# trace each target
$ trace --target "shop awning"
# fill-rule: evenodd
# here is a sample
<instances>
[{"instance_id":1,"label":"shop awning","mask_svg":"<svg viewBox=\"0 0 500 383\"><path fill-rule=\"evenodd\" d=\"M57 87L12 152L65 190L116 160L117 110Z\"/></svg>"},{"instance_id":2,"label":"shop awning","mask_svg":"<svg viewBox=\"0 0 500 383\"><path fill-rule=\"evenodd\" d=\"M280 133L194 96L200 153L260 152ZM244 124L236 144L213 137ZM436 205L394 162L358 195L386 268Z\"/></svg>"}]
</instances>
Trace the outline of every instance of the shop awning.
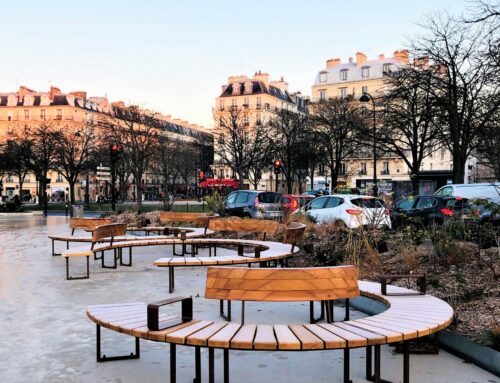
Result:
<instances>
[{"instance_id":1,"label":"shop awning","mask_svg":"<svg viewBox=\"0 0 500 383\"><path fill-rule=\"evenodd\" d=\"M211 187L217 188L230 187L228 188L238 189L239 187L239 182L233 179L224 179L212 178L208 178L204 181L200 182L200 187L203 188L213 188Z\"/></svg>"}]
</instances>

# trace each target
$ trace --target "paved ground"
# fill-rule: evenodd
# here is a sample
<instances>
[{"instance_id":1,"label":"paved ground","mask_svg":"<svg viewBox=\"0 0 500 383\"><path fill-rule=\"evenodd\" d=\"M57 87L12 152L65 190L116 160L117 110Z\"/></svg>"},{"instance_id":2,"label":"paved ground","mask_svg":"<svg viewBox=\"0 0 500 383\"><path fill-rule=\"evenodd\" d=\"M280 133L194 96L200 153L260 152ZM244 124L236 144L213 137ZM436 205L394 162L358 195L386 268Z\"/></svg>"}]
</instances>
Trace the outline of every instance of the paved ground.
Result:
<instances>
[{"instance_id":1,"label":"paved ground","mask_svg":"<svg viewBox=\"0 0 500 383\"><path fill-rule=\"evenodd\" d=\"M95 363L95 327L85 314L85 307L90 304L145 301L150 302L167 298L167 271L152 267L152 261L162 255L169 254L170 248L147 248L134 250L135 259L133 268L123 267L117 270L102 270L97 262L91 262L91 279L84 281L65 281L64 259L50 256L49 233L69 232L65 217L0 216L0 382L168 382L168 345L151 342L142 342L141 359L103 363ZM340 382L342 374L342 351L329 352L230 352L232 382L288 382ZM411 383L462 383L487 383L500 382L499 378L441 350L439 356L411 356ZM202 299L206 268L179 269L176 273L176 295L194 295L195 316L208 319L218 319L218 302ZM308 306L304 304L247 304L247 322L305 322L308 318ZM129 337L103 330L103 348L108 355L133 351L133 340ZM402 357L392 353L390 347L383 347L383 378L397 382L401 381ZM178 347L178 382L192 382L194 361L193 348ZM364 382L364 350L356 350L352 352L351 375L354 382ZM206 353L202 352L203 376L206 381ZM84 270L82 259L75 262L75 271ZM216 366L221 367L221 353L216 351ZM217 380L221 382L221 371L217 370ZM353 311L351 316L360 317L360 313ZM236 312L234 320L239 320Z\"/></svg>"}]
</instances>

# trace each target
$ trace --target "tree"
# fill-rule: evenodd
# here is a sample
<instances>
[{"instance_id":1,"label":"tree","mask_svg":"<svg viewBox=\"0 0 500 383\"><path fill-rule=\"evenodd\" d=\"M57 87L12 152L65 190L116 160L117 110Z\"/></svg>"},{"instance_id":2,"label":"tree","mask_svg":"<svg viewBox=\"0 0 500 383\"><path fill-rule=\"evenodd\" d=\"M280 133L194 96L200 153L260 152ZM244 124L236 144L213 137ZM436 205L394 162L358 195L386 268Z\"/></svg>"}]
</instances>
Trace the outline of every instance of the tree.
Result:
<instances>
[{"instance_id":1,"label":"tree","mask_svg":"<svg viewBox=\"0 0 500 383\"><path fill-rule=\"evenodd\" d=\"M135 178L136 208L139 213L142 209L142 200L143 190L142 179L147 170L151 167L153 159L157 152L158 138L163 132L156 114L152 112L140 109L138 106L131 106L125 107L113 106L111 113L103 118L100 122L107 137L108 142L118 144L123 148L123 155L127 160L130 165L130 171Z\"/></svg>"},{"instance_id":2,"label":"tree","mask_svg":"<svg viewBox=\"0 0 500 383\"><path fill-rule=\"evenodd\" d=\"M329 169L331 177L331 185L332 191L337 185L339 176L342 169L342 164L346 159L354 154L359 148L359 134L363 125L363 120L360 114L359 108L351 98L332 98L330 99L310 104L309 108L317 139L324 151L327 165Z\"/></svg>"},{"instance_id":3,"label":"tree","mask_svg":"<svg viewBox=\"0 0 500 383\"><path fill-rule=\"evenodd\" d=\"M293 183L296 178L297 170L305 168L304 163L305 158L301 156L303 146L307 144L306 138L307 136L307 131L310 127L307 115L291 112L284 109L278 112L276 116L268 121L267 125L269 132L270 151L273 155L273 159L281 161L281 170L286 180L288 193L293 193Z\"/></svg>"},{"instance_id":4,"label":"tree","mask_svg":"<svg viewBox=\"0 0 500 383\"><path fill-rule=\"evenodd\" d=\"M218 136L218 141L215 147L215 153L223 163L231 167L233 171L238 177L240 187L242 189L245 177L248 173L250 162L250 127L248 121L248 112L245 108L232 107L229 112L220 115L216 121L216 133Z\"/></svg>"},{"instance_id":5,"label":"tree","mask_svg":"<svg viewBox=\"0 0 500 383\"><path fill-rule=\"evenodd\" d=\"M85 172L90 170L96 142L95 127L92 125L79 126L73 125L69 127L60 127L55 131L56 137L55 158L57 169L67 181L69 185L69 201L71 205L75 202L75 185L80 175Z\"/></svg>"},{"instance_id":6,"label":"tree","mask_svg":"<svg viewBox=\"0 0 500 383\"><path fill-rule=\"evenodd\" d=\"M500 104L498 69L484 61L488 54L488 48L485 44L484 37L484 32L481 25L464 27L463 23L448 16L439 15L428 19L427 23L423 27L425 33L415 39L412 45L412 49L416 57L428 57L434 69L422 73L430 79L417 79L425 83L430 82L433 101L438 108L436 116L441 124L440 141L450 150L453 160L453 183L463 183L466 162L473 149L478 133L491 122Z\"/></svg>"},{"instance_id":7,"label":"tree","mask_svg":"<svg viewBox=\"0 0 500 383\"><path fill-rule=\"evenodd\" d=\"M492 170L495 180L500 180L500 110L499 110L495 119L489 124L483 126L478 134L478 139L474 153L474 154L479 160L481 164Z\"/></svg>"},{"instance_id":8,"label":"tree","mask_svg":"<svg viewBox=\"0 0 500 383\"><path fill-rule=\"evenodd\" d=\"M165 211L170 209L172 200L170 192L174 192L174 184L178 174L178 162L181 144L179 140L172 139L167 135L161 135L159 138L158 151L154 163L153 168L160 176L162 180L164 192L163 203Z\"/></svg>"},{"instance_id":9,"label":"tree","mask_svg":"<svg viewBox=\"0 0 500 383\"><path fill-rule=\"evenodd\" d=\"M255 190L258 190L258 186L265 172L270 166L272 162L272 155L270 151L270 144L266 126L258 121L249 134L248 139L248 159L247 179L252 183Z\"/></svg>"},{"instance_id":10,"label":"tree","mask_svg":"<svg viewBox=\"0 0 500 383\"><path fill-rule=\"evenodd\" d=\"M22 192L25 179L30 170L29 166L30 150L30 144L27 140L20 138L13 140L7 140L3 146L3 157L2 161L4 170L7 174L14 175L18 178L19 194L22 202L23 197Z\"/></svg>"},{"instance_id":11,"label":"tree","mask_svg":"<svg viewBox=\"0 0 500 383\"><path fill-rule=\"evenodd\" d=\"M378 129L377 139L381 148L402 158L408 167L414 194L419 192L419 176L422 162L425 157L435 149L440 133L435 116L437 109L432 96L432 76L423 72L435 70L425 65L420 65L417 59L417 64L404 66L386 76L385 80L386 94L380 99L383 109L381 123Z\"/></svg>"},{"instance_id":12,"label":"tree","mask_svg":"<svg viewBox=\"0 0 500 383\"><path fill-rule=\"evenodd\" d=\"M20 140L26 142L29 146L28 152L30 153L28 161L28 166L35 175L39 183L39 188L38 192L39 200L39 205L44 207L44 214L47 215L48 205L48 200L46 191L48 183L47 176L49 170L56 168L56 157L57 143L59 139L59 132L49 123L44 122L38 125L25 128L21 133Z\"/></svg>"}]
</instances>

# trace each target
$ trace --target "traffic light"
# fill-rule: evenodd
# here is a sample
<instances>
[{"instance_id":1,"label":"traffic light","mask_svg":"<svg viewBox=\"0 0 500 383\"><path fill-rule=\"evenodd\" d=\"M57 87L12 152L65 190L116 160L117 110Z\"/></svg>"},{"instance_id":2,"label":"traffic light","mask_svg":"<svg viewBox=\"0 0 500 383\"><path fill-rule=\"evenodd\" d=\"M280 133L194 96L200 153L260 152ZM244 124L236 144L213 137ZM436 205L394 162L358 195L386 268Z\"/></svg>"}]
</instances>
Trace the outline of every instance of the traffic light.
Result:
<instances>
[{"instance_id":1,"label":"traffic light","mask_svg":"<svg viewBox=\"0 0 500 383\"><path fill-rule=\"evenodd\" d=\"M280 174L282 165L283 165L281 161L279 160L275 160L273 164L274 166L274 172L276 175Z\"/></svg>"},{"instance_id":2,"label":"traffic light","mask_svg":"<svg viewBox=\"0 0 500 383\"><path fill-rule=\"evenodd\" d=\"M112 144L111 146L110 144L110 160L113 164L117 162L121 158L123 151L122 147L120 145L116 144Z\"/></svg>"}]
</instances>

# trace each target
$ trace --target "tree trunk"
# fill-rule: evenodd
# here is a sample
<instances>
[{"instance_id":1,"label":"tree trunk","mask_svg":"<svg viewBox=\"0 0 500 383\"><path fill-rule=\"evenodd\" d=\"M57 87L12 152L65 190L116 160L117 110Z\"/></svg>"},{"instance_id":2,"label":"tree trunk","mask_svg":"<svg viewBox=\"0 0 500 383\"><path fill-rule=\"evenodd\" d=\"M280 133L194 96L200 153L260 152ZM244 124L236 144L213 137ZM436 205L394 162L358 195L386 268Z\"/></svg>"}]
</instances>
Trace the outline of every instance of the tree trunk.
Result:
<instances>
[{"instance_id":1,"label":"tree trunk","mask_svg":"<svg viewBox=\"0 0 500 383\"><path fill-rule=\"evenodd\" d=\"M418 195L419 193L419 173L417 172L411 172L411 176L410 174L412 185L412 190L414 195Z\"/></svg>"},{"instance_id":2,"label":"tree trunk","mask_svg":"<svg viewBox=\"0 0 500 383\"><path fill-rule=\"evenodd\" d=\"M138 213L141 213L142 211L142 196L143 198L142 191L143 193L142 184L142 177L136 177L136 209Z\"/></svg>"},{"instance_id":3,"label":"tree trunk","mask_svg":"<svg viewBox=\"0 0 500 383\"><path fill-rule=\"evenodd\" d=\"M293 194L293 177L291 176L289 177L287 177L287 190L288 194Z\"/></svg>"},{"instance_id":4,"label":"tree trunk","mask_svg":"<svg viewBox=\"0 0 500 383\"><path fill-rule=\"evenodd\" d=\"M19 179L19 195L21 203L22 203L23 199L23 195L22 190L24 182L24 177L21 176L17 179Z\"/></svg>"},{"instance_id":5,"label":"tree trunk","mask_svg":"<svg viewBox=\"0 0 500 383\"><path fill-rule=\"evenodd\" d=\"M69 187L69 192L70 196L69 201L70 206L75 203L75 189L74 191L75 186L75 182L73 181L68 181Z\"/></svg>"},{"instance_id":6,"label":"tree trunk","mask_svg":"<svg viewBox=\"0 0 500 383\"><path fill-rule=\"evenodd\" d=\"M466 158L459 153L454 153L453 158L453 183L458 184L463 184L464 182L465 170Z\"/></svg>"}]
</instances>

